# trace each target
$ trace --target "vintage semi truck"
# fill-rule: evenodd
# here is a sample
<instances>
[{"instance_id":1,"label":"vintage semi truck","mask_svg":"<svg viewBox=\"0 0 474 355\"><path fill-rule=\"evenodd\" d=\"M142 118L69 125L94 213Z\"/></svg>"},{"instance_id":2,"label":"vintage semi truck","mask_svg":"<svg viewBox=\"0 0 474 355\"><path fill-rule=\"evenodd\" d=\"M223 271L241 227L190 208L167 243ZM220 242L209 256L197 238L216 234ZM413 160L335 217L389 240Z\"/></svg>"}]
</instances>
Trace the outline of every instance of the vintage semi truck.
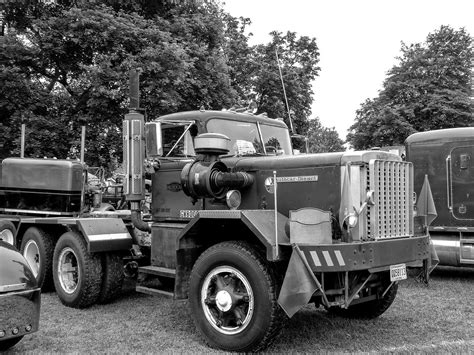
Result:
<instances>
[{"instance_id":1,"label":"vintage semi truck","mask_svg":"<svg viewBox=\"0 0 474 355\"><path fill-rule=\"evenodd\" d=\"M415 190L422 187L425 174L428 176L438 217L430 224L429 231L441 265L458 266L474 266L474 143L474 127L455 128L416 133L408 137L405 143L406 149L406 159L414 164L414 182Z\"/></svg>"},{"instance_id":2,"label":"vintage semi truck","mask_svg":"<svg viewBox=\"0 0 474 355\"><path fill-rule=\"evenodd\" d=\"M0 201L0 237L19 247L32 267L38 282L43 288L54 287L63 305L80 308L112 300L119 294L125 275L137 274L137 292L172 296L176 299L188 299L191 315L202 337L210 346L230 351L254 351L264 349L277 335L287 318L310 301L342 316L353 317L377 317L390 307L397 294L398 282L407 277L407 267L425 265L429 257L429 237L414 222L413 165L394 154L377 150L367 151L293 155L289 130L282 121L261 115L228 111L195 111L170 114L145 123L144 114L132 108L123 121L124 162L125 170L124 190L131 209L114 211L100 209L100 190L87 183L87 165L77 161L53 159L7 158L1 164ZM144 158L151 169L151 218L144 221L140 208L144 195L145 179Z\"/></svg>"}]
</instances>

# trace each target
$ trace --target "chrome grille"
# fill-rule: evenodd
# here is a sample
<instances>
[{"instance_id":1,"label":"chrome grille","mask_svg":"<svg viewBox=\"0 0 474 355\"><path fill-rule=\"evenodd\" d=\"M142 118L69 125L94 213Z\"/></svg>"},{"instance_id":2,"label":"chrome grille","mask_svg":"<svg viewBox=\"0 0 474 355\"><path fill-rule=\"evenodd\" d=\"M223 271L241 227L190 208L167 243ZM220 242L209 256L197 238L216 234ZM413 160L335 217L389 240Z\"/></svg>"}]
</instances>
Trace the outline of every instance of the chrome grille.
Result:
<instances>
[{"instance_id":1,"label":"chrome grille","mask_svg":"<svg viewBox=\"0 0 474 355\"><path fill-rule=\"evenodd\" d=\"M374 191L374 199L375 205L368 208L367 223L367 234L369 239L384 239L406 237L413 235L413 168L411 163L407 162L379 160L371 160L369 164L367 184L368 189Z\"/></svg>"}]
</instances>

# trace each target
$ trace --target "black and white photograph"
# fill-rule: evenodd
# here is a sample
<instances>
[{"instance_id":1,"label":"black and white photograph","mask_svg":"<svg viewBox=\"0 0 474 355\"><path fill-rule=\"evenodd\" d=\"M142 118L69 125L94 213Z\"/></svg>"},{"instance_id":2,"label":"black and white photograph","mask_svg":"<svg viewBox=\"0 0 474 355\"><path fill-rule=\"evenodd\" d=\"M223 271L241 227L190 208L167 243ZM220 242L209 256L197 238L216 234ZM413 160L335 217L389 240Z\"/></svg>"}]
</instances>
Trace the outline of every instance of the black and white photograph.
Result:
<instances>
[{"instance_id":1,"label":"black and white photograph","mask_svg":"<svg viewBox=\"0 0 474 355\"><path fill-rule=\"evenodd\" d=\"M469 0L331 1L233 0L0 0L0 354L50 354L275 353L468 354L474 352L474 3Z\"/></svg>"}]
</instances>

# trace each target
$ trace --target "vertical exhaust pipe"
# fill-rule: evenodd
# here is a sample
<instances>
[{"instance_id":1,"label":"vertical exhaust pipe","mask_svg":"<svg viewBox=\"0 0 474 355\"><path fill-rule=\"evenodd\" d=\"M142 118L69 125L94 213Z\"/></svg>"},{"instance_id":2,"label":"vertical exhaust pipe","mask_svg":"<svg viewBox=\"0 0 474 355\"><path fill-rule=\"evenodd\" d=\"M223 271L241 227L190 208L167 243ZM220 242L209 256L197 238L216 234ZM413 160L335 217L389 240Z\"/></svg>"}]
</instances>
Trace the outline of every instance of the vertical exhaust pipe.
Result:
<instances>
[{"instance_id":1,"label":"vertical exhaust pipe","mask_svg":"<svg viewBox=\"0 0 474 355\"><path fill-rule=\"evenodd\" d=\"M149 225L141 219L140 212L141 214L140 203L145 197L145 180L143 164L145 156L144 131L144 115L139 112L139 73L135 70L130 70L130 100L129 113L125 115L123 123L123 161L125 170L124 191L126 200L130 201L132 222L135 227L144 231L151 231Z\"/></svg>"}]
</instances>

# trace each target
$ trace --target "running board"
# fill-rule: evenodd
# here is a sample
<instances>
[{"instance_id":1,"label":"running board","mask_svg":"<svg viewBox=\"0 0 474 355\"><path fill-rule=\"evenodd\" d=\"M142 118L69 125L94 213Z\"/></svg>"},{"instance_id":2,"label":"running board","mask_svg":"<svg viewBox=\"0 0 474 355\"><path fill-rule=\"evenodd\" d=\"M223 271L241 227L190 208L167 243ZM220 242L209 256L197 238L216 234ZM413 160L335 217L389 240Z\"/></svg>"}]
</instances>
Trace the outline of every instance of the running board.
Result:
<instances>
[{"instance_id":1,"label":"running board","mask_svg":"<svg viewBox=\"0 0 474 355\"><path fill-rule=\"evenodd\" d=\"M176 275L175 269L168 268L156 266L144 266L138 268L138 282L136 286L136 291L139 292L151 295L162 295L174 298L174 282Z\"/></svg>"},{"instance_id":2,"label":"running board","mask_svg":"<svg viewBox=\"0 0 474 355\"><path fill-rule=\"evenodd\" d=\"M138 268L138 272L144 274L158 276L163 277L170 278L174 279L176 277L176 273L175 269L168 268L155 266L143 266L145 267L140 267Z\"/></svg>"},{"instance_id":3,"label":"running board","mask_svg":"<svg viewBox=\"0 0 474 355\"><path fill-rule=\"evenodd\" d=\"M142 293L150 295L160 295L172 298L174 297L174 293L163 290L142 286L136 286L136 291Z\"/></svg>"}]
</instances>

